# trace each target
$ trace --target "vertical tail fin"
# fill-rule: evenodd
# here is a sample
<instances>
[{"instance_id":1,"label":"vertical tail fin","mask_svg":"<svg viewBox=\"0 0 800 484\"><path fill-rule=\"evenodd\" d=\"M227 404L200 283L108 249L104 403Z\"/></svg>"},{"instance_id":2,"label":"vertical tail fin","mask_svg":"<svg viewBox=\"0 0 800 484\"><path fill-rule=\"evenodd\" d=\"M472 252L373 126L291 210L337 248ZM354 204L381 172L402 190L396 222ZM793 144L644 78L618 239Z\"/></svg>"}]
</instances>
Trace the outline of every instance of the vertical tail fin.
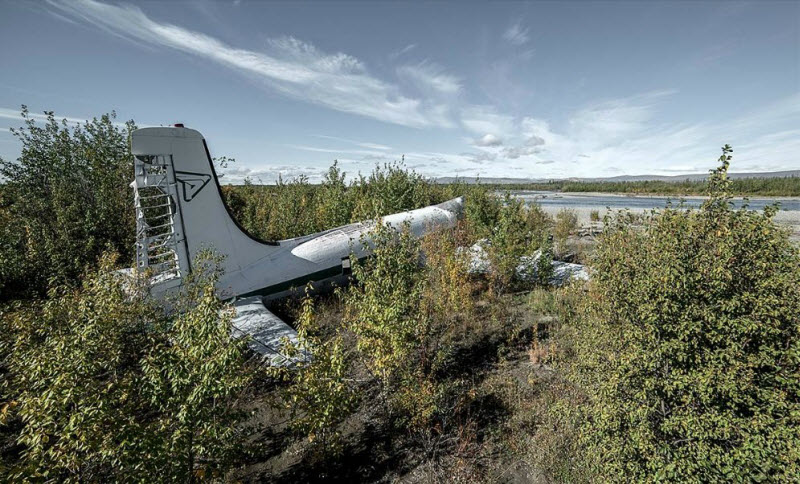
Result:
<instances>
[{"instance_id":1,"label":"vertical tail fin","mask_svg":"<svg viewBox=\"0 0 800 484\"><path fill-rule=\"evenodd\" d=\"M198 131L181 127L139 128L132 133L132 152L134 156L135 179L132 184L135 194L137 227L136 246L137 269L151 271L151 290L156 293L178 286L191 270L191 260L204 248L212 249L224 256L222 270L232 274L247 264L268 254L278 243L258 240L245 232L231 216L223 200L216 174L204 139Z\"/></svg>"}]
</instances>

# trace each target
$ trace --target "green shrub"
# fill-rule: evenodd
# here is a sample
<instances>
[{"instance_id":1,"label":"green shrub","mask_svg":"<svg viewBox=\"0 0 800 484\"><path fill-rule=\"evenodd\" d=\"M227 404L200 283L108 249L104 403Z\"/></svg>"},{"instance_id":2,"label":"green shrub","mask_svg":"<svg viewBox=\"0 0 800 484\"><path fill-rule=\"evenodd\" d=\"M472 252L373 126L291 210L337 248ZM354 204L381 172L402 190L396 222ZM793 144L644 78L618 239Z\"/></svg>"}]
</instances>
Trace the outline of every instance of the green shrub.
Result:
<instances>
[{"instance_id":1,"label":"green shrub","mask_svg":"<svg viewBox=\"0 0 800 484\"><path fill-rule=\"evenodd\" d=\"M349 372L352 366L347 354L342 336L338 334L324 340L315 334L318 330L313 300L310 296L302 300L300 313L296 321L298 329L298 344L284 348L288 356L295 356L303 352L311 359L305 364L290 368L284 367L271 368L271 375L289 383L283 392L283 402L291 412L291 425L294 430L307 438L319 455L324 457L336 454L342 450L338 427L353 410L358 402L359 393L356 388L351 387L351 379Z\"/></svg>"},{"instance_id":2,"label":"green shrub","mask_svg":"<svg viewBox=\"0 0 800 484\"><path fill-rule=\"evenodd\" d=\"M385 164L382 168L377 165L368 177L360 177L351 188L354 192L355 201L351 221L360 221L411 209L418 208L445 201L434 196L434 185L416 172L407 170L403 161Z\"/></svg>"},{"instance_id":3,"label":"green shrub","mask_svg":"<svg viewBox=\"0 0 800 484\"><path fill-rule=\"evenodd\" d=\"M406 210L414 209L441 202L462 194L455 193L453 187L436 185L418 174L405 168L402 162L376 166L368 176L360 176L348 184L343 173L335 161L319 185L310 184L307 178L302 176L287 181L280 177L275 185L257 185L248 179L243 186L223 186L223 195L234 216L241 225L255 236L268 240L277 240L295 237L329 229L352 222L362 221Z\"/></svg>"},{"instance_id":4,"label":"green shrub","mask_svg":"<svg viewBox=\"0 0 800 484\"><path fill-rule=\"evenodd\" d=\"M18 462L9 462L3 471L10 480L30 480L50 482L184 480L226 470L240 437L237 425L241 417L234 406L249 378L238 343L230 341L230 318L220 315L221 304L214 294L214 274L196 277L180 301L185 311L172 320L165 318L163 308L154 307L140 295L131 295L120 276L114 272L115 259L104 256L98 271L89 273L80 289L52 288L48 299L35 306L18 307L3 317L3 348L8 364L8 382L0 425L15 424L21 427L17 440L23 451ZM203 261L195 261L195 267L203 267Z\"/></svg>"},{"instance_id":5,"label":"green shrub","mask_svg":"<svg viewBox=\"0 0 800 484\"><path fill-rule=\"evenodd\" d=\"M353 210L353 201L351 196L347 193L348 186L345 181L345 173L340 170L336 161L331 166L323 179L321 184L315 195L317 202L316 226L319 230L344 225L351 222Z\"/></svg>"},{"instance_id":6,"label":"green shrub","mask_svg":"<svg viewBox=\"0 0 800 484\"><path fill-rule=\"evenodd\" d=\"M467 224L474 233L474 239L488 238L491 234L498 220L502 206L501 199L484 186L475 184L476 185L463 185L464 191L458 194L464 193L465 197L464 217Z\"/></svg>"},{"instance_id":7,"label":"green shrub","mask_svg":"<svg viewBox=\"0 0 800 484\"><path fill-rule=\"evenodd\" d=\"M456 233L436 233L421 241L415 238L407 226L400 232L379 224L371 234L375 247L373 257L364 263L354 264L353 273L359 283L345 294L345 325L355 334L358 356L371 376L378 381L386 413L392 422L413 431L432 432L434 426L430 424L446 411L446 401L451 398L448 384L437 376L448 356L448 347L454 335L453 328L469 317L473 308L466 255L457 253ZM420 265L423 247L427 265Z\"/></svg>"},{"instance_id":8,"label":"green shrub","mask_svg":"<svg viewBox=\"0 0 800 484\"><path fill-rule=\"evenodd\" d=\"M773 225L774 208L760 213L731 209L727 172L731 149L723 147L722 166L709 177L709 199L698 211L667 209L644 218L644 227L633 226L622 219L608 227L597 250L587 306L575 328L575 353L571 373L575 381L587 394L582 435L587 461L596 471L598 480L619 482L642 481L698 482L753 481L790 482L800 475L800 255L783 230Z\"/></svg>"},{"instance_id":9,"label":"green shrub","mask_svg":"<svg viewBox=\"0 0 800 484\"><path fill-rule=\"evenodd\" d=\"M231 340L231 319L234 311L217 298L215 285L219 276L219 259L208 252L202 252L192 263L193 271L174 304L178 312L164 328L160 328L141 363L141 394L151 411L144 434L139 442L148 478L162 481L217 477L232 466L242 448L244 436L240 424L246 417L239 407L239 401L250 384L253 374L245 363L244 340Z\"/></svg>"},{"instance_id":10,"label":"green shrub","mask_svg":"<svg viewBox=\"0 0 800 484\"><path fill-rule=\"evenodd\" d=\"M523 201L512 197L507 193L504 198L496 223L489 239L490 243L488 253L492 268L492 279L497 289L502 291L516 283L515 277L516 269L520 262L520 257L533 255L538 248L545 248L547 253L542 261L542 266L546 267L545 261L552 259L548 246L547 236L549 227L549 217L537 204L527 207Z\"/></svg>"},{"instance_id":11,"label":"green shrub","mask_svg":"<svg viewBox=\"0 0 800 484\"><path fill-rule=\"evenodd\" d=\"M372 257L363 264L353 261L353 274L360 284L346 293L346 310L345 321L350 330L356 335L358 350L369 373L380 381L382 397L387 404L390 393L414 372L409 363L416 360L424 334L425 320L420 311L420 300L425 286L420 259L419 242L406 226L399 234L393 229L378 223L371 234L375 246Z\"/></svg>"},{"instance_id":12,"label":"green shrub","mask_svg":"<svg viewBox=\"0 0 800 484\"><path fill-rule=\"evenodd\" d=\"M134 235L133 194L128 186L132 177L132 159L130 154L129 133L136 126L130 121L121 127L114 122L115 113L107 114L70 129L65 119L59 123L51 111L43 123L37 123L23 105L24 127L11 130L22 144L21 155L17 161L0 160L0 178L5 178L0 205L0 299L45 293L50 278L59 284L75 282L88 266L93 268L102 252L109 249L120 254L125 263L132 258Z\"/></svg>"},{"instance_id":13,"label":"green shrub","mask_svg":"<svg viewBox=\"0 0 800 484\"><path fill-rule=\"evenodd\" d=\"M527 223L531 231L539 237L544 236L549 234L555 223L552 217L542 209L540 205L536 203L530 203L526 205L527 209Z\"/></svg>"},{"instance_id":14,"label":"green shrub","mask_svg":"<svg viewBox=\"0 0 800 484\"><path fill-rule=\"evenodd\" d=\"M561 209L556 215L553 233L555 241L555 248L558 253L562 254L567 251L567 243L569 236L575 233L578 228L578 218L576 212L570 209Z\"/></svg>"}]
</instances>

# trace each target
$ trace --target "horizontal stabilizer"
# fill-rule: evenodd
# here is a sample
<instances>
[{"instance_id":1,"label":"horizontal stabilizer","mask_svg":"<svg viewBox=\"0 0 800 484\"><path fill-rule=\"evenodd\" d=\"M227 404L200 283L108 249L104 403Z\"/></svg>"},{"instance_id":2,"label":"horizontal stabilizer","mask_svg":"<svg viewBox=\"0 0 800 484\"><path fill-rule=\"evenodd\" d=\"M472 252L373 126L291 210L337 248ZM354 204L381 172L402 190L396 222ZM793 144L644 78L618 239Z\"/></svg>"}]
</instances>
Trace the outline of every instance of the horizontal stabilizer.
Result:
<instances>
[{"instance_id":1,"label":"horizontal stabilizer","mask_svg":"<svg viewBox=\"0 0 800 484\"><path fill-rule=\"evenodd\" d=\"M262 356L266 362L274 366L293 366L308 360L308 354L302 353L294 357L287 357L282 350L285 342L296 345L298 341L297 332L282 320L267 309L262 302L261 297L254 296L237 300L233 304L235 314L232 320L232 336L236 338L248 338L248 347L254 352Z\"/></svg>"}]
</instances>

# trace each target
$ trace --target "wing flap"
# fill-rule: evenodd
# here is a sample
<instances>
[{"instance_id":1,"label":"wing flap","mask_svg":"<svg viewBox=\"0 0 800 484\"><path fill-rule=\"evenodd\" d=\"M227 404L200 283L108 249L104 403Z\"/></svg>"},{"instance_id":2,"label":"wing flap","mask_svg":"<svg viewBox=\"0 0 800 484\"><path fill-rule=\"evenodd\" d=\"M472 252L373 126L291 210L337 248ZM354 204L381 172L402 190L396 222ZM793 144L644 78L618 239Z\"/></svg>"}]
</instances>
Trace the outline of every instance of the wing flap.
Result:
<instances>
[{"instance_id":1,"label":"wing flap","mask_svg":"<svg viewBox=\"0 0 800 484\"><path fill-rule=\"evenodd\" d=\"M235 314L232 320L232 337L237 338L248 338L248 347L257 354L261 355L266 362L274 366L292 366L308 361L308 355L303 352L293 357L287 357L282 350L286 342L297 345L298 341L297 332L282 320L267 309L258 295L237 300L233 304Z\"/></svg>"}]
</instances>

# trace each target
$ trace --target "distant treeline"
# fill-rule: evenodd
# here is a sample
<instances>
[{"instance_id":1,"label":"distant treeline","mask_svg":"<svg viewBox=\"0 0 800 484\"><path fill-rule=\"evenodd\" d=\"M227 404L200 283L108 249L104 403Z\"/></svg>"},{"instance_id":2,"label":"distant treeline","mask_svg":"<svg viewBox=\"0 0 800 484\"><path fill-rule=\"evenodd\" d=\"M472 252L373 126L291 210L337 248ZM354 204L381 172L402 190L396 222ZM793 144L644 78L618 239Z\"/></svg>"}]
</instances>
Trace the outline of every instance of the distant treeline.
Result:
<instances>
[{"instance_id":1,"label":"distant treeline","mask_svg":"<svg viewBox=\"0 0 800 484\"><path fill-rule=\"evenodd\" d=\"M488 187L500 190L525 190L575 192L592 192L669 195L706 195L707 182L703 180L686 180L680 181L622 181L618 182L604 181L591 182L562 180L539 183L501 184L487 184ZM747 196L800 196L800 177L791 177L733 179L731 189L734 195Z\"/></svg>"}]
</instances>

